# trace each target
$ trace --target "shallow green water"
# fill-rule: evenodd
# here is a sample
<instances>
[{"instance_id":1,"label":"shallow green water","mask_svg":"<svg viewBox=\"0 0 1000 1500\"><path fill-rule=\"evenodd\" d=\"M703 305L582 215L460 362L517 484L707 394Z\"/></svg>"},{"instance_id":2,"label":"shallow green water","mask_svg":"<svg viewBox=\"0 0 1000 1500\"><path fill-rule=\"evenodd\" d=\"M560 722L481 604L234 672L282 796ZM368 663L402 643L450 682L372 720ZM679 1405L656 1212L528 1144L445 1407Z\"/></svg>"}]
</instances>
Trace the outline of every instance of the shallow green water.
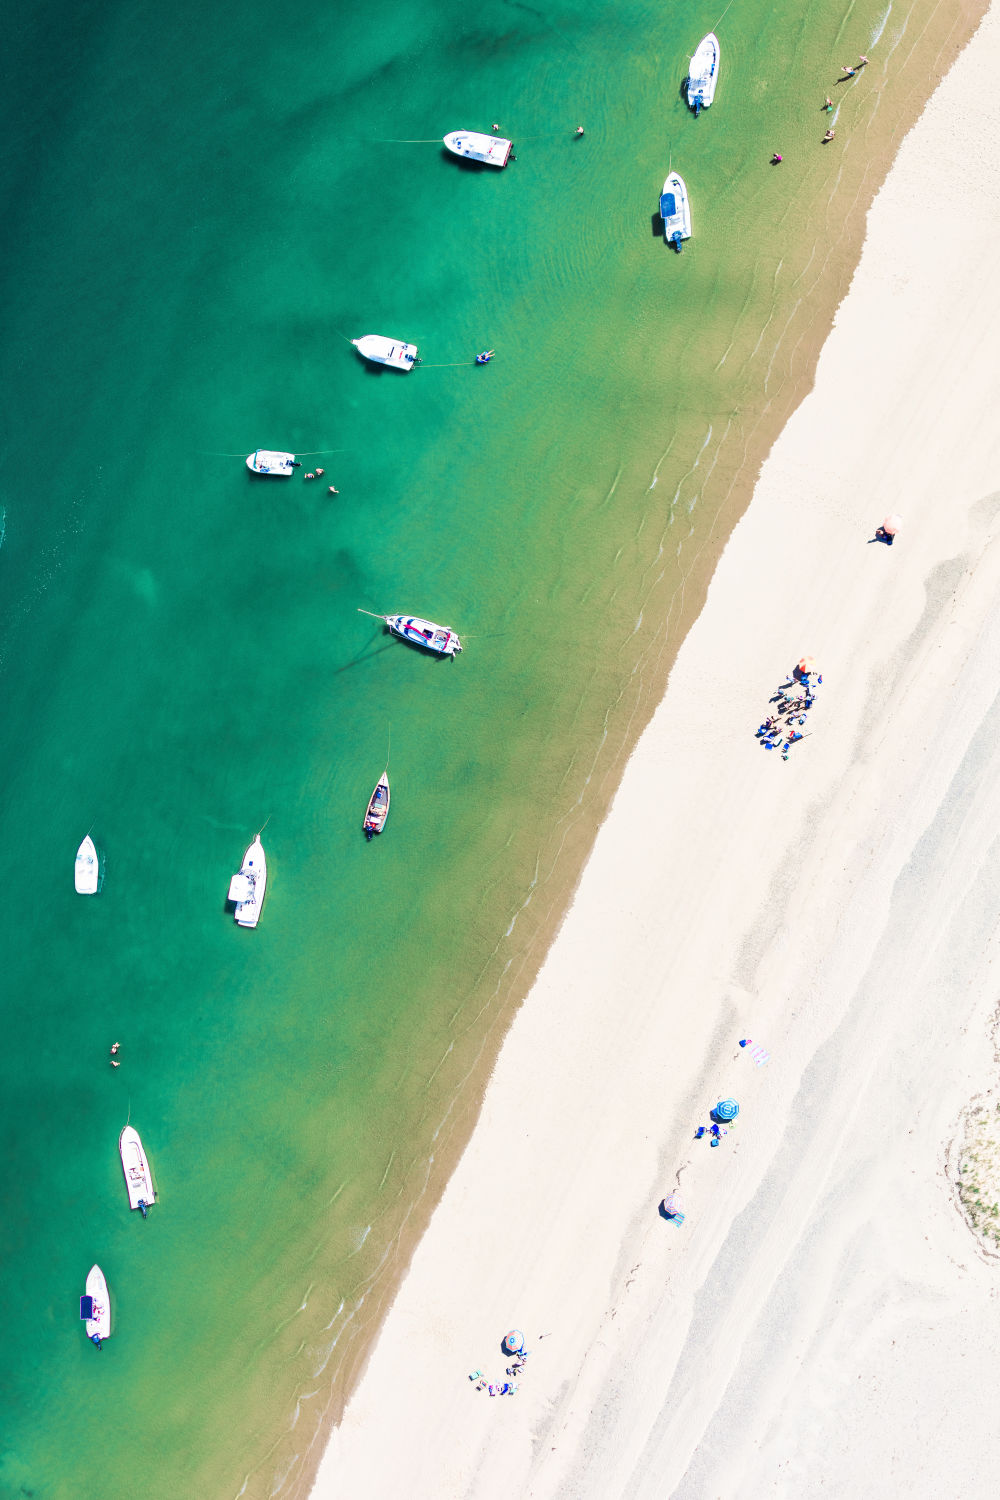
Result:
<instances>
[{"instance_id":1,"label":"shallow green water","mask_svg":"<svg viewBox=\"0 0 1000 1500\"><path fill-rule=\"evenodd\" d=\"M740 2L721 26L725 69L715 107L695 123L679 97L687 56L718 15L714 6L411 3L349 13L318 6L38 6L13 34L4 117L7 189L0 638L0 807L10 870L0 911L3 1027L0 1114L7 1184L0 1243L12 1307L0 1409L0 1494L231 1497L293 1484L355 1330L377 1310L392 1247L455 1123L449 1109L585 842L590 801L605 794L695 565L753 434L776 349L812 286L810 263L841 168L814 144L835 65L871 45L886 6ZM390 641L357 608L424 612L468 636L458 663L435 662ZM230 872L263 822L271 879L260 929L241 933L223 909ZM518 160L504 173L469 170L421 140L496 120L515 137ZM160 1199L146 1224L127 1212L116 1141L129 1110L151 1157ZM652 218L670 158L692 193L695 239L678 259L655 236ZM241 460L256 445L329 453L321 482L253 480ZM95 1259L112 1286L116 1333L98 1356L76 1322L76 1298ZM344 339L367 331L418 342L426 366L407 377L362 366ZM366 800L384 762L390 723L393 804L386 836L368 847L359 832ZM100 899L74 896L72 853L90 826L106 861ZM470 363L485 343L499 351L486 371Z\"/></svg>"}]
</instances>

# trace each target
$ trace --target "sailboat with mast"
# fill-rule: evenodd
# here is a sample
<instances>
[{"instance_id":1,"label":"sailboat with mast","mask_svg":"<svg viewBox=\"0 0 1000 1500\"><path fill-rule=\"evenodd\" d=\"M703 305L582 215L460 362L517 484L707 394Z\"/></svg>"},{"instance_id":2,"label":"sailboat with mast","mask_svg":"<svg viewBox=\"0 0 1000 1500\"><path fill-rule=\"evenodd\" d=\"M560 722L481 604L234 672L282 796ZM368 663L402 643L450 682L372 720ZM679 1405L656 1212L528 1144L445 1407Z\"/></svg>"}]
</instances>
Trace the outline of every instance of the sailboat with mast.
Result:
<instances>
[{"instance_id":1,"label":"sailboat with mast","mask_svg":"<svg viewBox=\"0 0 1000 1500\"><path fill-rule=\"evenodd\" d=\"M359 612L384 621L392 634L410 643L439 656L453 658L463 650L459 636L448 627L436 624L425 619L404 614L383 615L359 608Z\"/></svg>"}]
</instances>

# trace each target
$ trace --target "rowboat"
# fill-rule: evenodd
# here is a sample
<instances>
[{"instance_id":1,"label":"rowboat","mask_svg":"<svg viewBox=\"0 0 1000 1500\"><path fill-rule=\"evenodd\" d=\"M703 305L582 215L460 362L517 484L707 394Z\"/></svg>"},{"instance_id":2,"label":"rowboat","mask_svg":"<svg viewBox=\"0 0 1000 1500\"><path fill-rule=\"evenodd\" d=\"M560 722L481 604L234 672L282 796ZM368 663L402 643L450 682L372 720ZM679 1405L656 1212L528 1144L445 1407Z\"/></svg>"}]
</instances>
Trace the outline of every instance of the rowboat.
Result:
<instances>
[{"instance_id":1,"label":"rowboat","mask_svg":"<svg viewBox=\"0 0 1000 1500\"><path fill-rule=\"evenodd\" d=\"M99 862L96 847L89 833L80 844L75 859L74 879L76 892L80 894L94 894L98 891L99 871Z\"/></svg>"},{"instance_id":2,"label":"rowboat","mask_svg":"<svg viewBox=\"0 0 1000 1500\"><path fill-rule=\"evenodd\" d=\"M139 1208L145 1220L149 1207L153 1204L155 1197L150 1169L138 1134L133 1127L127 1124L120 1134L119 1148L131 1209Z\"/></svg>"},{"instance_id":3,"label":"rowboat","mask_svg":"<svg viewBox=\"0 0 1000 1500\"><path fill-rule=\"evenodd\" d=\"M691 60L687 86L688 102L697 117L701 109L709 107L713 102L717 83L720 55L720 45L716 35L711 32L702 39Z\"/></svg>"},{"instance_id":4,"label":"rowboat","mask_svg":"<svg viewBox=\"0 0 1000 1500\"><path fill-rule=\"evenodd\" d=\"M390 801L390 790L387 772L384 772L375 787L368 804L364 822L364 833L369 840L375 835L380 834L383 830L389 809Z\"/></svg>"},{"instance_id":5,"label":"rowboat","mask_svg":"<svg viewBox=\"0 0 1000 1500\"><path fill-rule=\"evenodd\" d=\"M400 638L436 654L454 658L462 649L460 639L451 629L420 618L397 614L382 617L392 633Z\"/></svg>"},{"instance_id":6,"label":"rowboat","mask_svg":"<svg viewBox=\"0 0 1000 1500\"><path fill-rule=\"evenodd\" d=\"M105 1277L99 1266L94 1264L87 1275L85 1295L80 1298L80 1318L84 1321L88 1337L99 1349L103 1339L110 1336L111 1325L110 1299Z\"/></svg>"},{"instance_id":7,"label":"rowboat","mask_svg":"<svg viewBox=\"0 0 1000 1500\"><path fill-rule=\"evenodd\" d=\"M351 342L361 356L367 360L405 371L411 370L418 361L417 356L417 346L398 340L376 335L366 335Z\"/></svg>"},{"instance_id":8,"label":"rowboat","mask_svg":"<svg viewBox=\"0 0 1000 1500\"><path fill-rule=\"evenodd\" d=\"M491 134L459 130L446 135L443 139L444 144L449 151L460 157L500 168L504 167L509 159L513 144L511 140Z\"/></svg>"},{"instance_id":9,"label":"rowboat","mask_svg":"<svg viewBox=\"0 0 1000 1500\"><path fill-rule=\"evenodd\" d=\"M678 254L682 252L682 241L691 236L691 215L686 186L678 173L672 171L665 180L660 200L660 212L664 228L664 237L666 242L673 245Z\"/></svg>"},{"instance_id":10,"label":"rowboat","mask_svg":"<svg viewBox=\"0 0 1000 1500\"><path fill-rule=\"evenodd\" d=\"M240 870L232 876L227 899L235 904L235 922L242 927L255 928L258 922L266 888L267 871L265 855L258 835L245 853Z\"/></svg>"},{"instance_id":11,"label":"rowboat","mask_svg":"<svg viewBox=\"0 0 1000 1500\"><path fill-rule=\"evenodd\" d=\"M295 461L295 454L273 450L256 450L246 458L246 464L249 469L256 473L290 477L300 465Z\"/></svg>"}]
</instances>

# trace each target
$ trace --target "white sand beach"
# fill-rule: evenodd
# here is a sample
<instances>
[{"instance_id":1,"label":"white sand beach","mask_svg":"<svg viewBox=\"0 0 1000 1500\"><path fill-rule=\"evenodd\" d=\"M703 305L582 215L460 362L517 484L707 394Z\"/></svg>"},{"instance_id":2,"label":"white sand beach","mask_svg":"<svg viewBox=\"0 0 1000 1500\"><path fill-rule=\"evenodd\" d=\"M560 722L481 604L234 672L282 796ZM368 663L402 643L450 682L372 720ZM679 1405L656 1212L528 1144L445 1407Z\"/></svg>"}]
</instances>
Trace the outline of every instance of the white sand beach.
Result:
<instances>
[{"instance_id":1,"label":"white sand beach","mask_svg":"<svg viewBox=\"0 0 1000 1500\"><path fill-rule=\"evenodd\" d=\"M560 933L504 1044L472 1137L421 1243L314 1484L316 1500L447 1500L801 1496L979 1497L1000 1433L992 1382L1000 1355L1000 1263L983 1255L956 1206L945 1155L966 1104L1000 1077L990 1029L1000 994L1000 287L996 243L1000 215L1000 15L997 4L908 137L871 213L862 261L820 358L815 386L776 444L672 672L666 697L633 755ZM803 740L785 762L754 739L774 689L802 653L815 653L824 679ZM505 1379L500 1339L514 1325L532 1350L512 1400L474 1390L469 1372ZM740 1119L716 1150L692 1134L725 1095L740 1100ZM681 1226L660 1217L659 1201L678 1183L687 1213ZM868 540L889 511L905 521L892 548ZM748 1036L771 1054L762 1067L737 1042Z\"/></svg>"}]
</instances>

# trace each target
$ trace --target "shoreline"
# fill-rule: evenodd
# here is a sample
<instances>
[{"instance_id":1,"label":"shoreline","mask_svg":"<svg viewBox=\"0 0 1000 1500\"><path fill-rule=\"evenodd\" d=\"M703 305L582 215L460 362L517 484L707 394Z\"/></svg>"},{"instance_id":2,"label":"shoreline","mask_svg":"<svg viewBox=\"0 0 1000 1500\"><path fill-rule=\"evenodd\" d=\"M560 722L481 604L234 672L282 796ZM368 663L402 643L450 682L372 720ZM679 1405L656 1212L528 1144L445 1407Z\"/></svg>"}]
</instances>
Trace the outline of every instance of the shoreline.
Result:
<instances>
[{"instance_id":1,"label":"shoreline","mask_svg":"<svg viewBox=\"0 0 1000 1500\"><path fill-rule=\"evenodd\" d=\"M723 493L707 540L686 565L680 587L667 596L663 625L650 635L636 665L632 698L598 750L588 781L588 796L575 806L575 821L560 826L538 863L550 871L515 914L518 925L535 924L525 945L502 965L492 993L473 996L481 1011L493 1009L487 1027L476 1038L471 1065L463 1065L434 1132L434 1158L420 1161L421 1191L407 1201L405 1215L375 1273L379 1280L363 1293L367 1306L333 1367L333 1392L317 1433L294 1462L282 1492L299 1500L310 1493L317 1446L339 1421L366 1368L373 1346L411 1260L473 1130L504 1036L531 989L560 930L601 826L607 817L625 767L662 698L672 664L701 608L728 536L750 503L759 469L787 421L812 388L816 363L861 252L867 208L892 164L899 136L911 129L928 98L914 83L931 67L949 68L968 40L985 7L976 0L935 30L936 11L915 39L903 38L909 48L890 81L897 98L896 117L880 153L871 151L847 185L853 194L852 210L832 227L825 257L772 351L768 385L778 381L777 392L763 391L750 416L750 433L731 421L711 464L711 476L702 494ZM655 587L642 611L656 615Z\"/></svg>"},{"instance_id":2,"label":"shoreline","mask_svg":"<svg viewBox=\"0 0 1000 1500\"><path fill-rule=\"evenodd\" d=\"M502 1121L496 1117L496 1108L491 1102L491 1095L495 1094L500 1085L501 1075L509 1071L510 1065L507 1061L507 1054L516 1050L518 1044L517 1037L529 1029L528 1012L537 1012L542 1002L541 994L538 996L532 995L528 1003L518 1015L502 1049L501 1061L497 1068L484 1103L481 1120L474 1133L471 1143L463 1155L459 1169L455 1174L446 1190L439 1209L435 1212L431 1221L431 1229L425 1237L414 1260L412 1269L404 1281L403 1289L397 1306L401 1308L403 1293L408 1292L409 1283L416 1274L418 1264L424 1260L429 1252L426 1248L440 1220L444 1215L450 1199L456 1194L470 1191L468 1184L461 1187L454 1186L459 1178L467 1176L466 1161L475 1151L480 1137L487 1138L492 1135L495 1140L504 1138L504 1129ZM393 1309L384 1325L376 1347L376 1352L369 1367L370 1375L364 1377L354 1399L360 1403L364 1403L366 1386L377 1379L377 1371L384 1363L381 1353L383 1343L392 1339L391 1329L393 1322L399 1323L404 1315L401 1310L397 1315L397 1310ZM578 891L576 900L569 916L566 920L565 929L560 935L558 940L542 967L541 976L536 985L537 990L542 991L548 981L546 977L552 964L556 962L555 954L560 947L565 948L569 940L568 935L574 923L576 911L581 901L588 882L591 878L590 866ZM332 1443L317 1482L316 1494L323 1494L322 1486L326 1482L325 1475L332 1472L332 1466L344 1461L342 1452L344 1432L351 1426L353 1414L349 1405L346 1421ZM691 1050L701 1057L702 1053L715 1058L717 1065L722 1065L726 1045L719 1036L715 1036L714 1029L710 1028L698 1037L698 1045ZM855 698L845 697L842 689L836 693L831 693L831 700L838 702L838 711L844 710L849 714L853 713L857 723L864 705ZM849 501L836 498L832 490L825 498L822 505L812 507L821 511L824 506L833 513L839 511L841 518L849 507ZM610 830L616 819L612 817L606 821L601 830L594 853L590 865L597 864L602 843L614 836ZM710 1069L697 1070L688 1077L686 1083L686 1096L683 1101L684 1108L689 1106L692 1093L697 1088L699 1079ZM672 1116L667 1120L662 1122L665 1132L662 1140L676 1139L680 1124L679 1118ZM888 559L894 563L909 545L909 526L899 545L893 552L888 554ZM535 1106L532 1100L525 1102L523 1100L513 1106L521 1119L526 1115L530 1118ZM558 1048L558 1038L544 1032L544 1027L541 1038L535 1036L533 1046L542 1045ZM721 998L729 1007L734 1016L738 1013L740 998L738 987L734 995ZM680 671L680 665L689 648L690 642L700 634L697 626L689 636L682 649L675 672ZM645 951L651 941L651 932L645 928L637 933L638 946ZM755 776L742 767L741 772L746 788L754 785ZM712 585L712 594L718 588L724 587L719 577L724 571L725 558ZM751 680L759 674L759 666L748 659L746 664ZM764 472L773 464L781 464L780 454L781 444L780 442ZM630 766L619 796L625 798L628 782L634 775L632 766ZM777 890L781 889L781 881L777 870L772 870L771 876ZM788 663L783 660L774 664L774 675L782 672ZM775 548L779 555L783 540L780 534L773 539ZM520 1058L521 1068L530 1067L531 1059L527 1054ZM738 757L737 763L742 764L742 750L737 750L735 746L730 746L731 752ZM635 754L633 759L638 762L643 759L642 741ZM769 809L771 816L778 817L778 804L771 802ZM453 1396L453 1401L459 1403L464 1395L459 1386ZM779 767L773 768L787 777L793 767ZM798 527L803 524L802 516L796 511L796 520L790 524ZM800 804L797 809L800 819L806 817L806 808ZM907 507L901 499L899 508L912 514L912 506ZM840 483L850 483L850 474L839 476ZM453 1138L461 1136L461 1129L456 1121ZM794 426L799 420L801 413L804 408L800 408L790 426ZM553 928L560 926L560 918L555 915L552 919ZM524 967L530 971L531 967L531 958L525 957ZM594 1088L600 1090L600 1076L594 1078ZM696 767L691 767L692 782L697 780ZM649 1180L649 1158L646 1162L645 1180ZM905 601L912 608L915 602L913 597L908 597ZM726 674L728 680L733 670L731 665L727 665ZM378 1428L374 1417L369 1417L369 1425ZM808 649L804 646L791 646L788 648L794 652L798 649ZM483 1419L480 1413L473 1420L477 1425ZM734 538L738 535L744 524L742 521L734 534ZM614 976L607 975L608 984L613 986ZM699 626L707 614L707 609L699 618ZM835 322L835 331L841 320L839 313ZM740 1137L740 1145L742 1150L746 1135ZM894 507L886 503L881 509L886 510ZM663 710L658 711L654 718L658 721ZM679 752L683 750L684 746L676 745L675 749ZM752 772L756 773L760 768L754 764ZM463 1363L463 1356L457 1355L459 1363ZM671 690L674 690L674 680L672 675L671 682ZM759 696L762 686L758 684L757 696ZM762 707L766 697L766 692L759 706ZM606 781L611 779L612 774L609 770ZM794 553L790 565L795 566ZM773 794L774 788L770 787L768 795ZM518 1415L518 1425L524 1418ZM949 274L953 272L953 267L948 266ZM733 545L732 541L727 549L727 554ZM751 716L759 709L751 709ZM456 1489L454 1493L462 1493L462 1489ZM874 552L881 552L882 549L876 548ZM473 1365L476 1360L470 1355ZM763 761L763 755L756 758ZM648 1020L648 1014L641 1019ZM388 1417L384 1415L383 1420L388 1421ZM827 653L827 647L823 646L824 652ZM527 1312L523 1319L527 1322ZM482 1441L487 1441L488 1433ZM385 1296L389 1293L384 1291L383 1300ZM759 830L763 838L763 829ZM397 1348L397 1355L402 1351ZM383 1388L383 1399L386 1392ZM452 1273L457 1270L453 1266ZM809 462L808 454L805 461ZM668 700L671 695L668 690ZM691 650L697 649L692 645ZM685 785L687 777L683 779ZM680 1093L685 1094L683 1088ZM860 240L860 231L857 236ZM794 514L791 510L788 515ZM773 783L773 774L770 779ZM800 482L802 476L798 476ZM535 1375L534 1380L539 1379ZM525 1401L525 1407L529 1402Z\"/></svg>"}]
</instances>

